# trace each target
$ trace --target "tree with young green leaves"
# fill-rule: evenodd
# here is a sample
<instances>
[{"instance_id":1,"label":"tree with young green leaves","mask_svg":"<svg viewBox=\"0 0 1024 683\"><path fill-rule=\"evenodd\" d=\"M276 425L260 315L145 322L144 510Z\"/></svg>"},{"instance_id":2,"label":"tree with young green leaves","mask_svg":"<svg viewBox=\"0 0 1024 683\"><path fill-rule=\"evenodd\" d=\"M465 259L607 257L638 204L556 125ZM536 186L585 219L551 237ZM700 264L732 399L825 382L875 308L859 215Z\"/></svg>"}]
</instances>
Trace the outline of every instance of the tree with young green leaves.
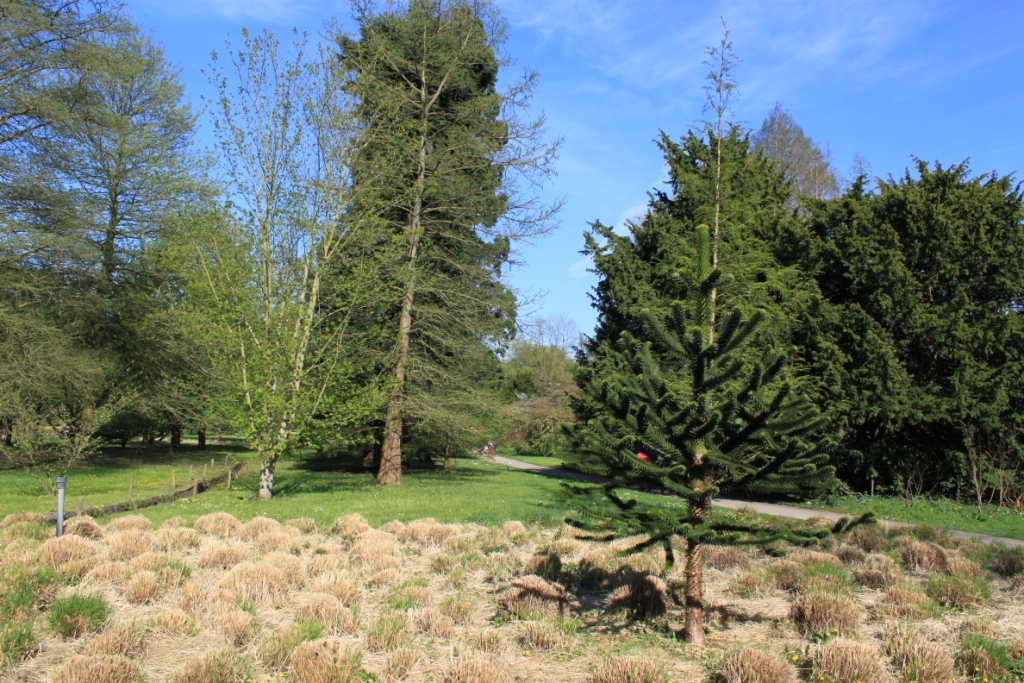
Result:
<instances>
[{"instance_id":1,"label":"tree with young green leaves","mask_svg":"<svg viewBox=\"0 0 1024 683\"><path fill-rule=\"evenodd\" d=\"M463 423L467 411L484 421L498 408L496 392L485 391L485 365L498 369L494 349L506 344L515 327L516 295L503 281L515 241L545 233L556 208L540 204L528 191L551 172L556 146L543 142L543 120L529 121L524 116L537 75L531 72L505 90L498 89L498 71L510 61L499 52L506 38L506 26L491 3L462 0L413 0L408 3L356 3L359 37L338 36L342 66L348 75L346 91L356 99L362 139L359 154L353 159L354 215L373 216L385 223L385 238L374 248L381 292L389 303L363 325L387 332L377 348L379 366L387 369L389 393L384 417L378 484L398 484L402 477L402 442L417 425L430 433Z\"/></svg>"},{"instance_id":2,"label":"tree with young green leaves","mask_svg":"<svg viewBox=\"0 0 1024 683\"><path fill-rule=\"evenodd\" d=\"M757 132L750 136L754 149L778 165L791 185L793 194L788 204L792 208L798 208L801 196L818 199L834 198L840 194L842 183L834 167L831 151L828 147L824 149L810 138L789 112L783 109L780 104L776 104Z\"/></svg>"}]
</instances>

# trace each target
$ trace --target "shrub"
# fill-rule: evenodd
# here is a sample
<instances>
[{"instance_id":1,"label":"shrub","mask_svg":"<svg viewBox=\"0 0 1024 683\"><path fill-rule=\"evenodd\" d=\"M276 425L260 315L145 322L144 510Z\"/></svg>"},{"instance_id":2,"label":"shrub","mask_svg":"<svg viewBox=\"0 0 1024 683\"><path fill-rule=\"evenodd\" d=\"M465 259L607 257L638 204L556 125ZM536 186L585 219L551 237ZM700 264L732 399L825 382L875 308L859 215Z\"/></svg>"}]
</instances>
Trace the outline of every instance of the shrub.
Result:
<instances>
[{"instance_id":1,"label":"shrub","mask_svg":"<svg viewBox=\"0 0 1024 683\"><path fill-rule=\"evenodd\" d=\"M296 647L291 657L292 680L296 683L360 683L364 680L361 667L362 653L339 641L333 640L316 640L303 643Z\"/></svg>"},{"instance_id":2,"label":"shrub","mask_svg":"<svg viewBox=\"0 0 1024 683\"><path fill-rule=\"evenodd\" d=\"M408 624L408 617L402 612L388 612L381 615L374 623L367 632L366 637L368 648L373 651L390 651L395 649L400 643Z\"/></svg>"},{"instance_id":3,"label":"shrub","mask_svg":"<svg viewBox=\"0 0 1024 683\"><path fill-rule=\"evenodd\" d=\"M929 642L918 635L900 628L885 633L886 651L901 674L902 678L910 683L948 683L956 679L956 669L954 661L945 648L935 643Z\"/></svg>"},{"instance_id":4,"label":"shrub","mask_svg":"<svg viewBox=\"0 0 1024 683\"><path fill-rule=\"evenodd\" d=\"M304 596L299 601L295 610L296 617L303 620L314 620L322 623L331 635L355 634L355 621L350 610L343 605L336 596L326 593L313 593Z\"/></svg>"},{"instance_id":5,"label":"shrub","mask_svg":"<svg viewBox=\"0 0 1024 683\"><path fill-rule=\"evenodd\" d=\"M1024 548L1011 548L999 547L993 554L990 565L992 571L1004 577L1011 577L1019 574L1024 573Z\"/></svg>"},{"instance_id":6,"label":"shrub","mask_svg":"<svg viewBox=\"0 0 1024 683\"><path fill-rule=\"evenodd\" d=\"M131 578L125 588L125 597L130 603L137 604L149 603L159 597L163 591L162 586L158 583L155 572L150 571L140 571Z\"/></svg>"},{"instance_id":7,"label":"shrub","mask_svg":"<svg viewBox=\"0 0 1024 683\"><path fill-rule=\"evenodd\" d=\"M709 545L704 547L704 551L707 565L713 568L721 570L736 568L745 569L749 567L749 557L743 550L737 547L729 546L723 546Z\"/></svg>"},{"instance_id":8,"label":"shrub","mask_svg":"<svg viewBox=\"0 0 1024 683\"><path fill-rule=\"evenodd\" d=\"M99 524L90 516L77 516L67 521L64 527L64 533L83 537L88 539L97 540L103 537L103 531Z\"/></svg>"},{"instance_id":9,"label":"shrub","mask_svg":"<svg viewBox=\"0 0 1024 683\"><path fill-rule=\"evenodd\" d=\"M116 533L109 537L108 543L110 559L117 561L127 561L141 554L157 550L157 544L154 536L150 531L134 528L130 528Z\"/></svg>"},{"instance_id":10,"label":"shrub","mask_svg":"<svg viewBox=\"0 0 1024 683\"><path fill-rule=\"evenodd\" d=\"M139 669L131 660L124 657L104 655L81 655L72 657L56 667L51 673L49 679L51 683L136 683L142 678Z\"/></svg>"},{"instance_id":11,"label":"shrub","mask_svg":"<svg viewBox=\"0 0 1024 683\"><path fill-rule=\"evenodd\" d=\"M524 629L521 637L524 647L533 650L549 650L555 647L559 640L559 631L550 624L545 622L540 622L533 621L524 623Z\"/></svg>"},{"instance_id":12,"label":"shrub","mask_svg":"<svg viewBox=\"0 0 1024 683\"><path fill-rule=\"evenodd\" d=\"M487 657L474 653L468 653L460 656L451 663L440 679L442 683L500 683L501 679L499 671Z\"/></svg>"},{"instance_id":13,"label":"shrub","mask_svg":"<svg viewBox=\"0 0 1024 683\"><path fill-rule=\"evenodd\" d=\"M106 527L106 532L116 532L131 529L135 529L145 531L149 531L152 525L150 520L140 515L128 515L123 517L117 518L109 522Z\"/></svg>"},{"instance_id":14,"label":"shrub","mask_svg":"<svg viewBox=\"0 0 1024 683\"><path fill-rule=\"evenodd\" d=\"M885 683L889 680L887 668L881 659L875 647L870 644L837 637L821 647L813 661L813 674L820 680L827 680L836 683Z\"/></svg>"},{"instance_id":15,"label":"shrub","mask_svg":"<svg viewBox=\"0 0 1024 683\"><path fill-rule=\"evenodd\" d=\"M225 538L238 536L241 530L242 525L236 518L225 512L217 512L205 515L198 518L193 525L196 530L209 535Z\"/></svg>"},{"instance_id":16,"label":"shrub","mask_svg":"<svg viewBox=\"0 0 1024 683\"><path fill-rule=\"evenodd\" d=\"M454 623L452 619L433 608L426 608L424 609L416 610L413 615L413 622L417 630L435 638L450 638L454 629Z\"/></svg>"},{"instance_id":17,"label":"shrub","mask_svg":"<svg viewBox=\"0 0 1024 683\"><path fill-rule=\"evenodd\" d=\"M937 572L946 571L948 560L946 551L941 547L933 543L925 542L913 542L903 547L901 554L901 559L904 566L907 570L914 571Z\"/></svg>"},{"instance_id":18,"label":"shrub","mask_svg":"<svg viewBox=\"0 0 1024 683\"><path fill-rule=\"evenodd\" d=\"M791 663L762 651L748 648L737 651L728 656L717 669L722 683L797 683L797 673L795 668Z\"/></svg>"},{"instance_id":19,"label":"shrub","mask_svg":"<svg viewBox=\"0 0 1024 683\"><path fill-rule=\"evenodd\" d=\"M554 618L561 616L565 613L568 603L568 598L563 587L557 584L550 583L537 576L526 576L513 582L511 587L499 601L499 606L504 614L515 617L540 616Z\"/></svg>"},{"instance_id":20,"label":"shrub","mask_svg":"<svg viewBox=\"0 0 1024 683\"><path fill-rule=\"evenodd\" d=\"M382 671L385 680L392 681L402 680L412 672L419 659L419 654L414 650L406 648L399 648L387 655Z\"/></svg>"},{"instance_id":21,"label":"shrub","mask_svg":"<svg viewBox=\"0 0 1024 683\"><path fill-rule=\"evenodd\" d=\"M608 661L587 679L587 683L664 683L666 678L661 667L645 658L637 656L619 656Z\"/></svg>"},{"instance_id":22,"label":"shrub","mask_svg":"<svg viewBox=\"0 0 1024 683\"><path fill-rule=\"evenodd\" d=\"M284 604L288 597L288 584L282 572L277 568L270 565L261 563L257 564L245 562L234 566L229 573L218 583L218 587L228 590L236 599L250 601L263 605L278 606Z\"/></svg>"},{"instance_id":23,"label":"shrub","mask_svg":"<svg viewBox=\"0 0 1024 683\"><path fill-rule=\"evenodd\" d=\"M858 623L860 610L855 601L845 594L807 593L799 596L792 604L790 610L790 618L803 634L810 637L815 637L832 634L845 635L854 633Z\"/></svg>"},{"instance_id":24,"label":"shrub","mask_svg":"<svg viewBox=\"0 0 1024 683\"><path fill-rule=\"evenodd\" d=\"M65 638L77 638L89 632L98 630L108 618L110 611L107 601L100 593L91 594L73 594L56 600L51 604L47 614L47 621L51 628Z\"/></svg>"},{"instance_id":25,"label":"shrub","mask_svg":"<svg viewBox=\"0 0 1024 683\"><path fill-rule=\"evenodd\" d=\"M86 559L96 553L96 547L84 538L76 535L64 535L64 536L47 539L40 547L40 557L46 563L55 567L74 561Z\"/></svg>"},{"instance_id":26,"label":"shrub","mask_svg":"<svg viewBox=\"0 0 1024 683\"><path fill-rule=\"evenodd\" d=\"M209 651L191 660L175 673L172 679L172 683L236 683L245 679L251 672L248 662L232 650Z\"/></svg>"},{"instance_id":27,"label":"shrub","mask_svg":"<svg viewBox=\"0 0 1024 683\"><path fill-rule=\"evenodd\" d=\"M943 606L951 608L979 607L990 594L989 584L985 580L959 574L937 574L930 577L925 585L925 591L934 601Z\"/></svg>"},{"instance_id":28,"label":"shrub","mask_svg":"<svg viewBox=\"0 0 1024 683\"><path fill-rule=\"evenodd\" d=\"M668 605L668 587L659 577L627 569L616 581L618 585L606 599L605 608L609 613L625 609L633 619L647 620L666 614Z\"/></svg>"}]
</instances>

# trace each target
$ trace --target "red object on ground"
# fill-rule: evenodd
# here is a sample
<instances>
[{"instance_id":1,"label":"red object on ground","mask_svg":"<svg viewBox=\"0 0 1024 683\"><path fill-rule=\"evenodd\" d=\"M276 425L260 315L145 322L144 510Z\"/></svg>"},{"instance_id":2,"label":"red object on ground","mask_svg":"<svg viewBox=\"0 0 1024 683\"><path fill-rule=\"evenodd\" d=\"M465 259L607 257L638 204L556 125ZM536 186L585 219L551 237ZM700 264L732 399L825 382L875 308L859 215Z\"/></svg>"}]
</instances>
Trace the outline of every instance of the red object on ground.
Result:
<instances>
[{"instance_id":1,"label":"red object on ground","mask_svg":"<svg viewBox=\"0 0 1024 683\"><path fill-rule=\"evenodd\" d=\"M646 462L651 462L651 460L650 456L645 453L641 452L637 453L638 458Z\"/></svg>"}]
</instances>

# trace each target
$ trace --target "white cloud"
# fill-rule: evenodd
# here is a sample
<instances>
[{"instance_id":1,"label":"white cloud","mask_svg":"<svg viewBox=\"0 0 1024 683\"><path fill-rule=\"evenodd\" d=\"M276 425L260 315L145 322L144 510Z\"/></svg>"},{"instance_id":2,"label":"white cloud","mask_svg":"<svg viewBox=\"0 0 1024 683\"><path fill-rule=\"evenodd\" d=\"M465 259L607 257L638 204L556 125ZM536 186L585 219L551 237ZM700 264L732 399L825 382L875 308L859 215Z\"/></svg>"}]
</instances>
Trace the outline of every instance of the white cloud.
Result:
<instances>
[{"instance_id":1,"label":"white cloud","mask_svg":"<svg viewBox=\"0 0 1024 683\"><path fill-rule=\"evenodd\" d=\"M572 279L581 279L586 277L590 274L589 269L593 268L594 264L592 257L587 256L569 266L569 274Z\"/></svg>"}]
</instances>

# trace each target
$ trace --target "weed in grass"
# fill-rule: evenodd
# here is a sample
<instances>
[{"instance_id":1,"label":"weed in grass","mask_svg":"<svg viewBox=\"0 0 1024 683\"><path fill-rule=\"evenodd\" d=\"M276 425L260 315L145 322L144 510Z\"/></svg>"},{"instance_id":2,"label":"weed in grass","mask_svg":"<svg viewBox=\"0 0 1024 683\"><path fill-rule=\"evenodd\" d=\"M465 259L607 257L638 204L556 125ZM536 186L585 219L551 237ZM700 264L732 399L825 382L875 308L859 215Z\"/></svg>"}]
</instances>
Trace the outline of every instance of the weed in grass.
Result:
<instances>
[{"instance_id":1,"label":"weed in grass","mask_svg":"<svg viewBox=\"0 0 1024 683\"><path fill-rule=\"evenodd\" d=\"M404 648L398 648L386 656L382 672L383 677L387 681L400 681L407 677L414 669L420 658L419 654L414 649Z\"/></svg>"},{"instance_id":2,"label":"weed in grass","mask_svg":"<svg viewBox=\"0 0 1024 683\"><path fill-rule=\"evenodd\" d=\"M664 683L666 677L662 668L648 659L637 656L620 656L612 659L603 665L587 679L587 683Z\"/></svg>"},{"instance_id":3,"label":"weed in grass","mask_svg":"<svg viewBox=\"0 0 1024 683\"><path fill-rule=\"evenodd\" d=\"M820 647L813 661L813 677L817 680L823 680L835 683L886 683L889 679L888 671L877 650L873 645L844 638L837 638Z\"/></svg>"},{"instance_id":4,"label":"weed in grass","mask_svg":"<svg viewBox=\"0 0 1024 683\"><path fill-rule=\"evenodd\" d=\"M323 624L314 620L308 620L297 623L288 624L268 634L263 638L260 648L260 656L265 664L272 669L281 669L286 667L293 652L301 643L322 638L326 635L326 630Z\"/></svg>"},{"instance_id":5,"label":"weed in grass","mask_svg":"<svg viewBox=\"0 0 1024 683\"><path fill-rule=\"evenodd\" d=\"M371 651L391 651L398 647L402 640L408 624L408 618L405 613L397 612L386 612L377 619L367 632L366 636L367 646Z\"/></svg>"},{"instance_id":6,"label":"weed in grass","mask_svg":"<svg viewBox=\"0 0 1024 683\"><path fill-rule=\"evenodd\" d=\"M557 584L550 583L537 576L526 576L512 582L511 586L499 601L499 607L504 615L520 618L543 616L553 619L564 615L568 605L568 597L563 587Z\"/></svg>"},{"instance_id":7,"label":"weed in grass","mask_svg":"<svg viewBox=\"0 0 1024 683\"><path fill-rule=\"evenodd\" d=\"M336 635L354 634L356 625L351 610L344 606L338 598L328 593L312 593L303 596L298 602L295 609L296 617L303 620L314 620L324 624L330 634Z\"/></svg>"},{"instance_id":8,"label":"weed in grass","mask_svg":"<svg viewBox=\"0 0 1024 683\"><path fill-rule=\"evenodd\" d=\"M925 593L940 605L949 608L966 608L979 606L990 596L990 589L988 584L985 580L959 574L935 574L928 579L925 585Z\"/></svg>"},{"instance_id":9,"label":"weed in grass","mask_svg":"<svg viewBox=\"0 0 1024 683\"><path fill-rule=\"evenodd\" d=\"M442 683L500 683L501 679L500 672L488 657L473 652L462 654L451 663L440 679Z\"/></svg>"},{"instance_id":10,"label":"weed in grass","mask_svg":"<svg viewBox=\"0 0 1024 683\"><path fill-rule=\"evenodd\" d=\"M56 600L51 604L47 613L47 621L52 629L66 639L78 638L87 633L98 630L107 619L110 613L110 608L106 600L100 593L91 594L73 594Z\"/></svg>"},{"instance_id":11,"label":"weed in grass","mask_svg":"<svg viewBox=\"0 0 1024 683\"><path fill-rule=\"evenodd\" d=\"M252 669L248 662L234 650L224 649L225 650L209 651L191 660L175 673L171 679L172 683L237 683L251 677Z\"/></svg>"},{"instance_id":12,"label":"weed in grass","mask_svg":"<svg viewBox=\"0 0 1024 683\"><path fill-rule=\"evenodd\" d=\"M336 640L317 640L298 644L291 656L292 682L297 683L362 683L365 679L361 667L362 653L346 644Z\"/></svg>"},{"instance_id":13,"label":"weed in grass","mask_svg":"<svg viewBox=\"0 0 1024 683\"><path fill-rule=\"evenodd\" d=\"M34 633L32 621L26 620L7 624L0 629L0 669L15 667L28 657L31 652L37 648L38 644Z\"/></svg>"},{"instance_id":14,"label":"weed in grass","mask_svg":"<svg viewBox=\"0 0 1024 683\"><path fill-rule=\"evenodd\" d=\"M74 535L93 540L97 540L103 538L103 529L95 521L91 516L79 516L71 519L66 522L64 529L64 533Z\"/></svg>"},{"instance_id":15,"label":"weed in grass","mask_svg":"<svg viewBox=\"0 0 1024 683\"><path fill-rule=\"evenodd\" d=\"M735 652L725 658L716 670L722 683L797 683L797 672L795 667L789 662L760 650L747 648Z\"/></svg>"},{"instance_id":16,"label":"weed in grass","mask_svg":"<svg viewBox=\"0 0 1024 683\"><path fill-rule=\"evenodd\" d=\"M138 683L141 679L141 674L135 663L125 657L104 655L81 655L70 658L55 668L50 675L50 683Z\"/></svg>"},{"instance_id":17,"label":"weed in grass","mask_svg":"<svg viewBox=\"0 0 1024 683\"><path fill-rule=\"evenodd\" d=\"M217 512L200 516L193 525L196 530L209 535L225 538L235 537L239 535L242 527L241 523L233 516L225 512Z\"/></svg>"}]
</instances>

